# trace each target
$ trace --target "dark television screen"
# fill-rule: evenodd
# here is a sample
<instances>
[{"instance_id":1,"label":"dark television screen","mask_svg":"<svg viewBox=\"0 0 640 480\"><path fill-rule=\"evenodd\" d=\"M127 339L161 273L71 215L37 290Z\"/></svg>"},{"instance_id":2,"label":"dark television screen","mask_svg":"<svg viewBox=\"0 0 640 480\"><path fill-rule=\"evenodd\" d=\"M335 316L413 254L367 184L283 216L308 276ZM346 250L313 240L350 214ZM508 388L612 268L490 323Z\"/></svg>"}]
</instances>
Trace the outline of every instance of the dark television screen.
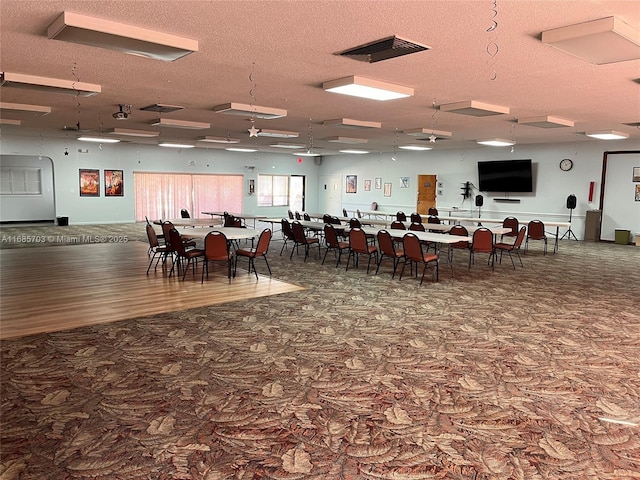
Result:
<instances>
[{"instance_id":1,"label":"dark television screen","mask_svg":"<svg viewBox=\"0 0 640 480\"><path fill-rule=\"evenodd\" d=\"M524 160L511 160L478 162L479 191L487 192L533 192L532 169L532 163L530 159Z\"/></svg>"}]
</instances>

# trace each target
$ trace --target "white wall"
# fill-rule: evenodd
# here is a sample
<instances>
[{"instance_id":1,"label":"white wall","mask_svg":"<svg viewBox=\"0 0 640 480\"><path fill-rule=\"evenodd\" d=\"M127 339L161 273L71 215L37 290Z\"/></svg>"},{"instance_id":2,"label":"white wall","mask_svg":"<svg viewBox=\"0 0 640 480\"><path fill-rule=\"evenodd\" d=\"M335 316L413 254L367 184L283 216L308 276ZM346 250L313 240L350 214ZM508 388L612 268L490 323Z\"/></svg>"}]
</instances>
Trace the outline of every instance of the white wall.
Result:
<instances>
[{"instance_id":1,"label":"white wall","mask_svg":"<svg viewBox=\"0 0 640 480\"><path fill-rule=\"evenodd\" d=\"M55 192L55 216L67 216L71 224L112 223L134 222L133 171L238 174L244 175L243 212L273 216L286 216L287 207L257 207L257 195L248 195L248 179L257 179L259 174L306 175L306 210L317 211L319 168L312 159L305 158L301 164L297 158L289 153L278 154L262 153L242 153L200 148L179 150L152 146L123 143L101 145L60 138L39 138L11 135L3 132L0 154L17 158L23 156L37 157L41 155L52 158ZM101 193L99 197L79 197L78 171L85 168L99 169L101 177ZM104 197L104 169L120 169L124 171L124 197ZM0 221L7 221L3 215ZM197 212L192 212L192 216L197 216Z\"/></svg>"},{"instance_id":2,"label":"white wall","mask_svg":"<svg viewBox=\"0 0 640 480\"><path fill-rule=\"evenodd\" d=\"M528 220L534 218L549 221L569 221L569 211L566 207L567 195L576 194L578 207L572 212L572 230L579 239L584 238L584 222L586 211L599 208L603 151L624 150L640 150L640 143L627 140L615 142L594 141L572 144L516 146L513 153L509 148L478 147L474 149L418 152L397 152L395 162L390 154L348 155L325 157L321 167L321 176L339 175L342 179L342 205L348 209L368 210L373 201L377 201L379 210L390 212L402 210L408 213L416 210L417 191L416 184L418 174L436 174L439 182L443 184L442 195L437 197L437 206L441 209L455 207L472 210L477 216L478 210L474 203L475 194L482 193L485 198L481 213L482 217L499 219L511 215ZM473 191L472 199L464 200L460 188L466 180L478 186L477 161L532 159L534 176L534 193L511 194L509 198L520 199L520 203L500 203L493 200L506 195ZM382 183L392 182L392 197L383 197L383 189L364 192L364 180L371 180L373 185L375 177L382 177ZM358 193L346 194L346 175L358 175ZM559 161L564 158L571 158L574 162L573 170L566 172L560 170ZM399 188L399 177L410 177L410 188ZM593 202L588 202L589 184L593 181L596 185ZM640 202L635 204L631 196L623 208L640 209ZM616 178L607 183L607 191L617 189ZM326 208L321 201L319 207L321 211ZM615 228L634 228L628 226Z\"/></svg>"},{"instance_id":3,"label":"white wall","mask_svg":"<svg viewBox=\"0 0 640 480\"><path fill-rule=\"evenodd\" d=\"M18 221L35 221L50 220L55 217L54 185L52 160L46 156L36 155L29 156L15 155L0 155L0 165L7 167L15 166L36 168L41 170L41 195L3 195L0 202L0 219L5 222Z\"/></svg>"},{"instance_id":4,"label":"white wall","mask_svg":"<svg viewBox=\"0 0 640 480\"><path fill-rule=\"evenodd\" d=\"M55 191L55 216L69 216L71 224L130 222L134 221L133 172L139 171L243 174L245 178L244 212L274 216L284 216L286 208L257 208L257 196L247 194L248 179L257 179L258 174L294 174L307 176L306 211L321 213L338 204L337 199L324 189L324 185L342 179L338 192L341 208L368 210L373 201L377 202L380 210L394 212L400 209L409 212L416 210L416 183L418 174L436 174L443 187L437 202L439 208L455 207L477 211L472 199L463 201L460 188L466 180L477 186L477 161L532 158L534 170L534 194L513 194L521 203L497 203L492 200L505 195L486 194L482 214L484 218L502 218L512 214L520 218L565 221L570 217L565 201L569 194L575 194L578 201L572 217L574 234L583 238L585 211L599 208L603 152L640 150L640 143L628 140L615 142L589 141L571 144L516 146L513 153L509 148L476 147L471 149L421 152L398 152L392 162L390 153L330 156L324 157L320 166L308 157L301 164L291 153L239 153L213 149L198 149L178 150L124 143L96 145L63 138L44 138L3 132L0 154L6 155L47 156L53 160ZM79 197L78 171L81 167L99 169L102 177L104 169L122 169L125 173L125 195L121 197ZM392 197L383 197L383 189L376 190L373 182L377 176L392 184ZM358 175L358 192L350 195L345 192L345 175ZM575 166L568 173L559 170L559 161L564 158L572 158ZM587 202L590 181L597 183L592 203ZM635 212L640 203L631 198L623 207ZM410 188L399 188L400 176L410 178ZM616 190L617 179L612 179L607 185L606 191ZM372 191L364 192L364 179L372 180ZM639 230L630 225L619 225L614 228Z\"/></svg>"}]
</instances>

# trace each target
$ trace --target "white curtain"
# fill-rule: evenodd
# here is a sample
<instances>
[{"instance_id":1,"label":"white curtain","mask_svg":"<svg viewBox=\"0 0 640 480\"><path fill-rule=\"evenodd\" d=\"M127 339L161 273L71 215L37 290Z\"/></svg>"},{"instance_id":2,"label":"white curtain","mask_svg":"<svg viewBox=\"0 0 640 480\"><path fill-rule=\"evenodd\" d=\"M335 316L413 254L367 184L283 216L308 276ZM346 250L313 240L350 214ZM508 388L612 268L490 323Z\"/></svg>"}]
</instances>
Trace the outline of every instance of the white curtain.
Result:
<instances>
[{"instance_id":1,"label":"white curtain","mask_svg":"<svg viewBox=\"0 0 640 480\"><path fill-rule=\"evenodd\" d=\"M134 172L135 221L143 221L146 215L150 220L180 218L181 209L187 209L193 218L206 217L201 214L202 211L219 211L242 212L242 203L243 177L238 175L203 175L156 173Z\"/></svg>"}]
</instances>

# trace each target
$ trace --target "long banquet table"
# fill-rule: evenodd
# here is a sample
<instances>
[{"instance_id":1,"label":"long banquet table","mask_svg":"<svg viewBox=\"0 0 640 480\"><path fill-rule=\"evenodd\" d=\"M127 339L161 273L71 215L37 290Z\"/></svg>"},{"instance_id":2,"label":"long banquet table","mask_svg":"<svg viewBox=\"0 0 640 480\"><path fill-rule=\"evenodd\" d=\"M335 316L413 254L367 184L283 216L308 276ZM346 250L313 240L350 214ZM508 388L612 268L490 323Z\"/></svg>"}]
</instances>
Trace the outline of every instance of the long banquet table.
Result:
<instances>
[{"instance_id":1,"label":"long banquet table","mask_svg":"<svg viewBox=\"0 0 640 480\"><path fill-rule=\"evenodd\" d=\"M460 222L470 222L479 224L486 223L491 223L502 224L505 219L498 219L475 217L442 216L438 217L442 220L459 223ZM559 227L567 228L571 228L571 222L553 221L549 221L541 220L545 226L556 227L554 246L554 254L558 251L560 237L559 232ZM524 220L518 219L521 225L526 225L532 220Z\"/></svg>"}]
</instances>

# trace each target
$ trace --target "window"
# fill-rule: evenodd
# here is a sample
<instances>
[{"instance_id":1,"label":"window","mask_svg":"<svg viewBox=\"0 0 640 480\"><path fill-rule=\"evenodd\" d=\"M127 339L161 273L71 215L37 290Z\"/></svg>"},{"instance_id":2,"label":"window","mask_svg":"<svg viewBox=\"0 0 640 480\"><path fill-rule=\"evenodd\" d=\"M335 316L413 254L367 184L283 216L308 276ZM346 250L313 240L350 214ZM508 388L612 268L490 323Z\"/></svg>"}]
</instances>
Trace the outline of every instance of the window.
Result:
<instances>
[{"instance_id":1,"label":"window","mask_svg":"<svg viewBox=\"0 0 640 480\"><path fill-rule=\"evenodd\" d=\"M239 175L179 174L134 172L135 215L136 221L143 221L146 215L149 219L170 219L179 218L181 209L187 209L193 218L207 218L200 213L204 211L211 212L225 211L236 212L242 212L243 176Z\"/></svg>"},{"instance_id":2,"label":"window","mask_svg":"<svg viewBox=\"0 0 640 480\"><path fill-rule=\"evenodd\" d=\"M17 167L2 167L0 173L0 193L3 195L42 195L41 172L41 168Z\"/></svg>"},{"instance_id":3,"label":"window","mask_svg":"<svg viewBox=\"0 0 640 480\"><path fill-rule=\"evenodd\" d=\"M287 206L289 203L289 177L280 175L258 175L258 206Z\"/></svg>"}]
</instances>

